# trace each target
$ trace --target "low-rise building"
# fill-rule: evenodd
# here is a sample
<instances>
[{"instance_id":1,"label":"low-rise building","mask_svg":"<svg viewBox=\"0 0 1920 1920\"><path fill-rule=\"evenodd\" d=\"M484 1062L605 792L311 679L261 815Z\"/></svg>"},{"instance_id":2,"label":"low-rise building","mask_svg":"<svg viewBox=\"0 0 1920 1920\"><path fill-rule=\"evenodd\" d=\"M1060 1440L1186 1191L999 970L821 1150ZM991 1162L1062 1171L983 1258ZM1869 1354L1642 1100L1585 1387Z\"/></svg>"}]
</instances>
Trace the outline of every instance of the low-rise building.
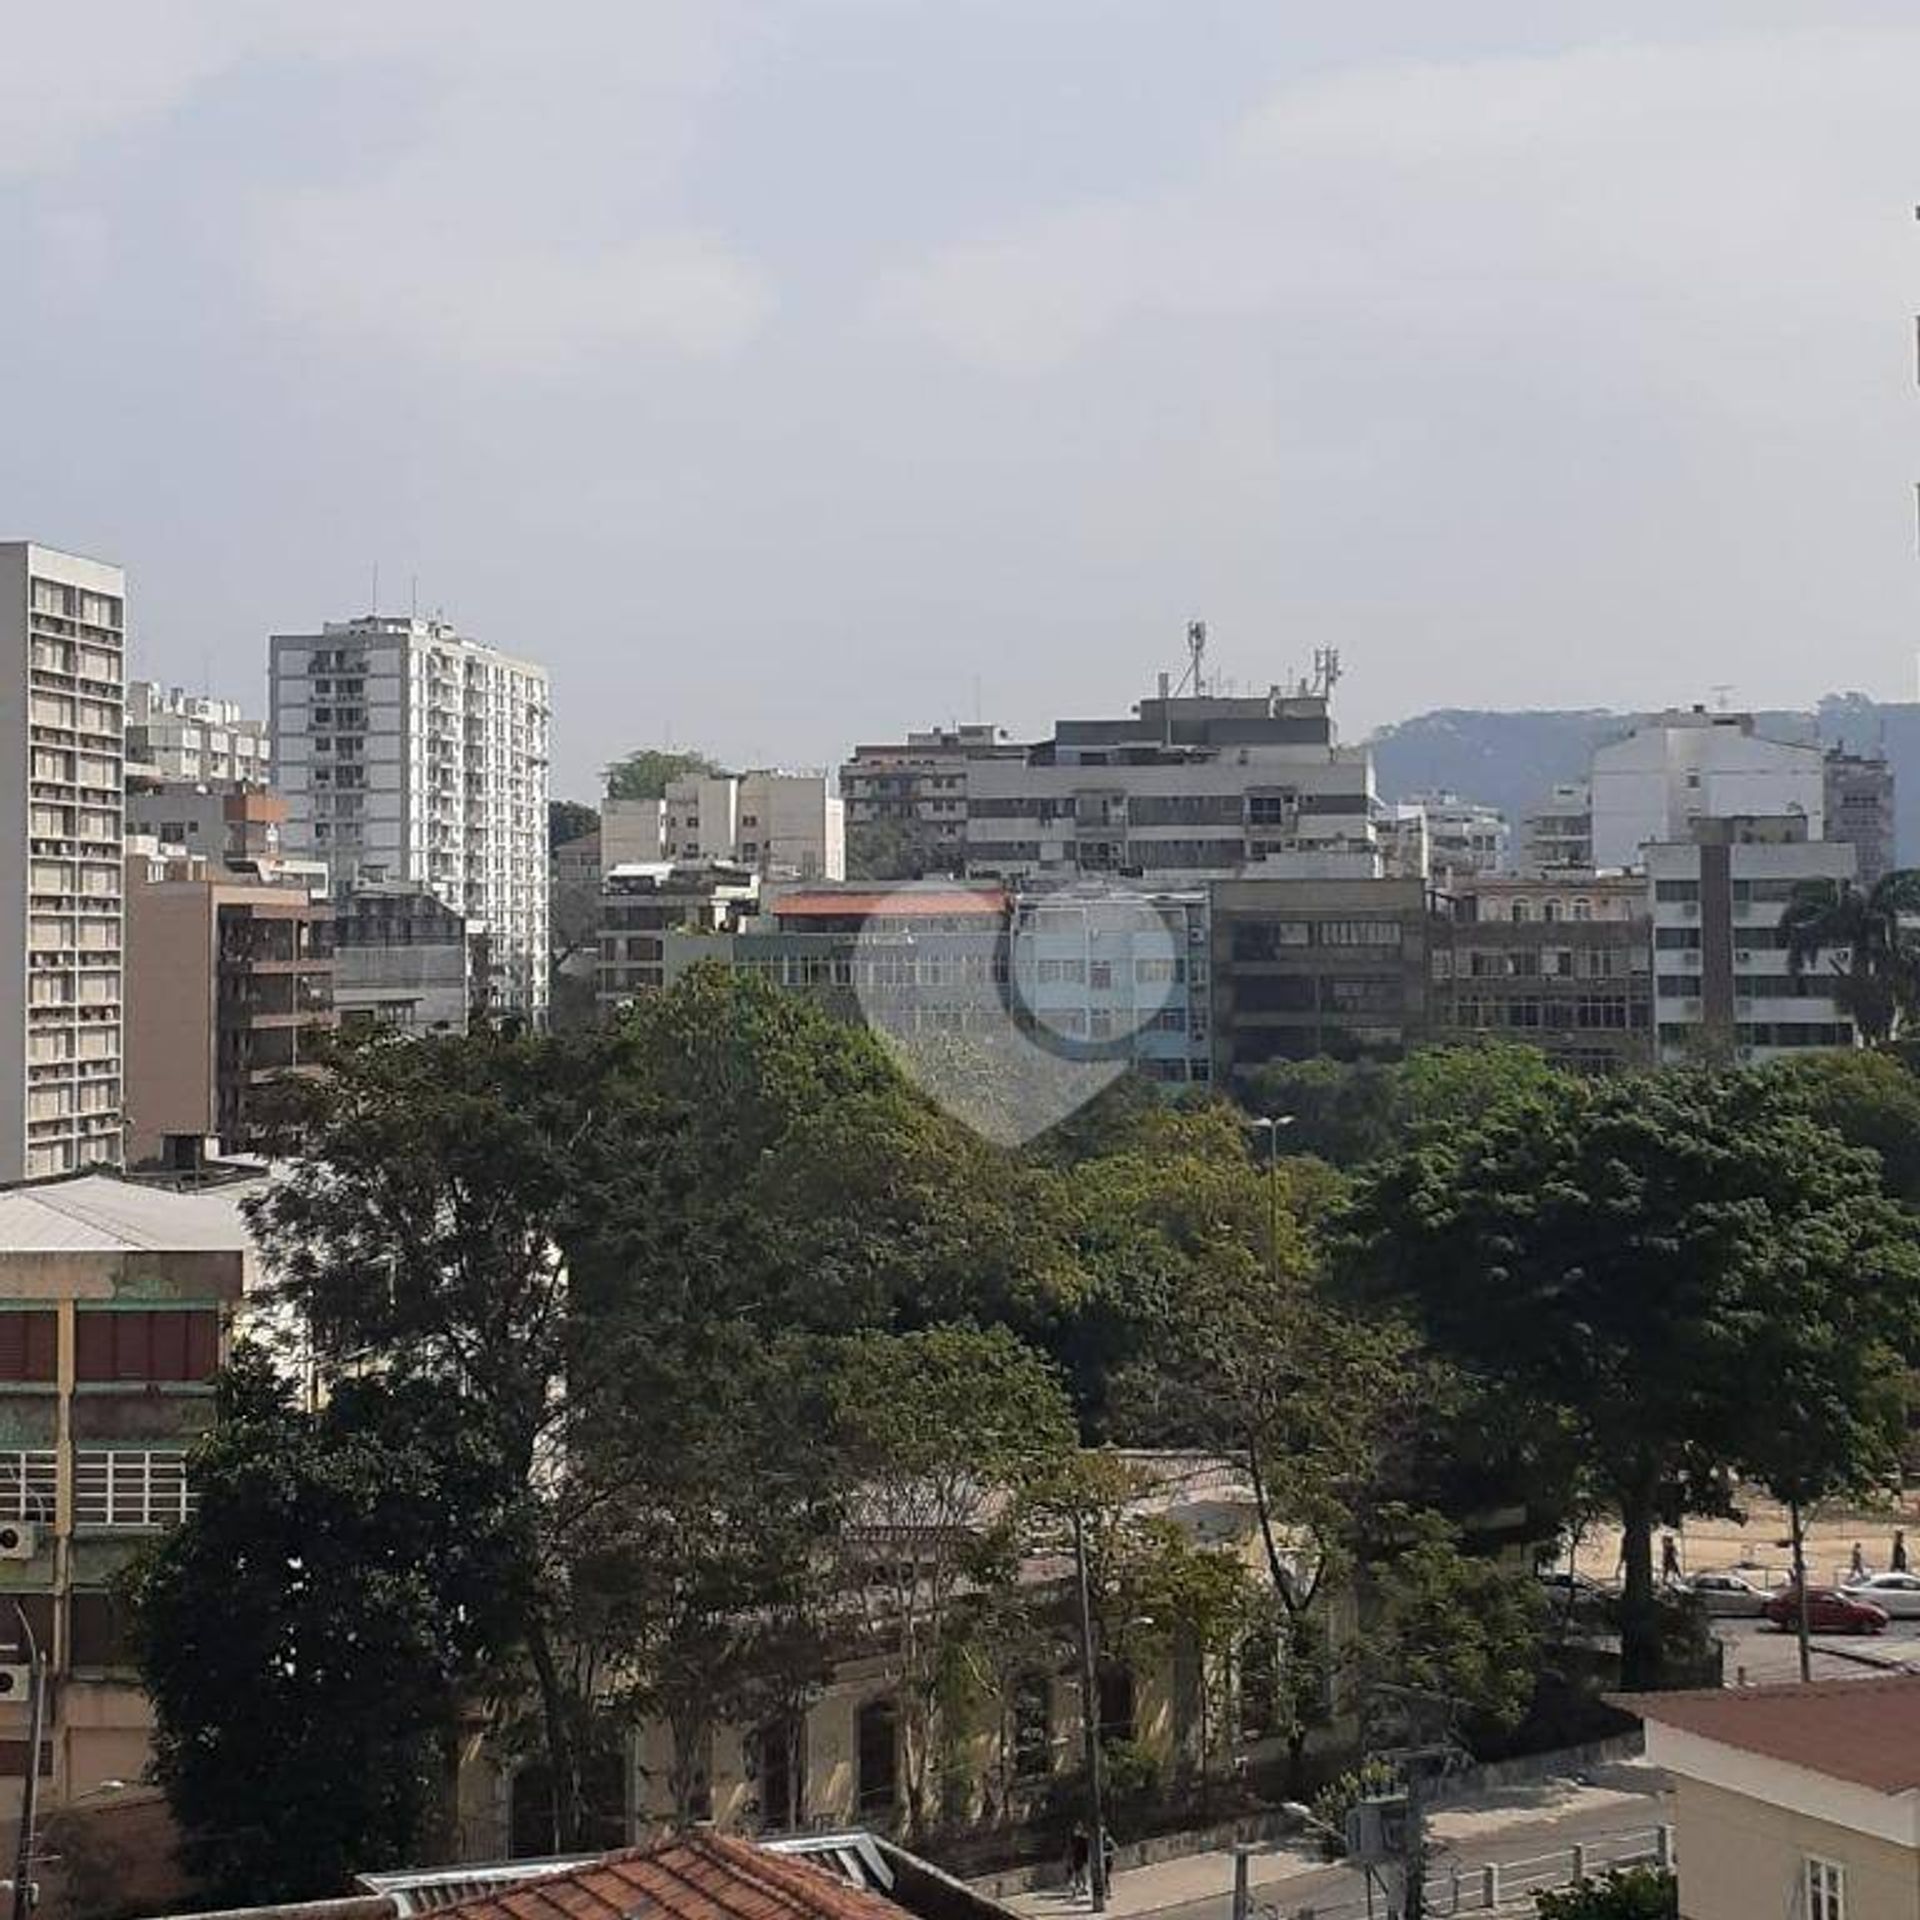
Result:
<instances>
[{"instance_id":1,"label":"low-rise building","mask_svg":"<svg viewBox=\"0 0 1920 1920\"><path fill-rule=\"evenodd\" d=\"M478 929L422 883L360 883L335 898L333 996L340 1024L348 1027L377 1025L405 1032L464 1033L479 990L476 948Z\"/></svg>"},{"instance_id":2,"label":"low-rise building","mask_svg":"<svg viewBox=\"0 0 1920 1920\"><path fill-rule=\"evenodd\" d=\"M189 1449L214 1416L214 1377L227 1352L230 1318L246 1284L253 1252L233 1187L185 1193L94 1175L0 1194L0 1384L0 1614L19 1604L49 1665L49 1722L38 1762L46 1806L143 1774L149 1758L151 1711L136 1678L113 1580L138 1550L187 1513L193 1497L186 1470ZM0 1821L14 1819L27 1766L27 1686L16 1684L0 1702Z\"/></svg>"},{"instance_id":3,"label":"low-rise building","mask_svg":"<svg viewBox=\"0 0 1920 1920\"><path fill-rule=\"evenodd\" d=\"M1498 808L1473 801L1450 791L1437 790L1408 795L1401 805L1418 809L1425 819L1431 872L1454 880L1503 870L1508 865L1510 834L1507 818Z\"/></svg>"},{"instance_id":4,"label":"low-rise building","mask_svg":"<svg viewBox=\"0 0 1920 1920\"><path fill-rule=\"evenodd\" d=\"M1579 1069L1602 1071L1652 1064L1652 926L1647 884L1640 876L1529 879L1482 876L1462 882L1438 901L1432 929L1433 1039L1462 1045L1490 1037L1525 1043Z\"/></svg>"},{"instance_id":5,"label":"low-rise building","mask_svg":"<svg viewBox=\"0 0 1920 1920\"><path fill-rule=\"evenodd\" d=\"M760 897L760 877L743 866L727 863L655 861L612 866L603 875L596 998L605 1014L639 994L656 991L668 983L666 944L668 934L684 932L705 935L728 932L756 908Z\"/></svg>"},{"instance_id":6,"label":"low-rise building","mask_svg":"<svg viewBox=\"0 0 1920 1920\"><path fill-rule=\"evenodd\" d=\"M1225 1090L1243 1073L1272 1061L1319 1057L1395 1059L1430 1035L1429 893L1419 880L1241 879L1217 882L1209 889L1214 1083Z\"/></svg>"},{"instance_id":7,"label":"low-rise building","mask_svg":"<svg viewBox=\"0 0 1920 1920\"><path fill-rule=\"evenodd\" d=\"M1797 1920L1920 1920L1920 1675L1893 1674L1855 1680L1633 1696L1622 1701L1646 1723L1646 1759L1673 1776L1680 1915L1686 1920L1752 1920L1765 1915L1795 1916Z\"/></svg>"}]
</instances>

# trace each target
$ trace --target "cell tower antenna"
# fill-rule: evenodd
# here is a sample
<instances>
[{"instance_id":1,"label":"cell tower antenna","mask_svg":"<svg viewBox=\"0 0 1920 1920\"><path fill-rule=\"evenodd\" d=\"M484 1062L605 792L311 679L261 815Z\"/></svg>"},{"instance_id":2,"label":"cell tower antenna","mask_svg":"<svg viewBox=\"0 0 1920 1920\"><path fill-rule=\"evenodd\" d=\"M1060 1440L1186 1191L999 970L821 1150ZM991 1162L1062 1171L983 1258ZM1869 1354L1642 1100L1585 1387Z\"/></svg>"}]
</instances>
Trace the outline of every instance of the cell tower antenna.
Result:
<instances>
[{"instance_id":1,"label":"cell tower antenna","mask_svg":"<svg viewBox=\"0 0 1920 1920\"><path fill-rule=\"evenodd\" d=\"M1715 711L1723 713L1729 711L1731 697L1735 689L1731 683L1716 683L1708 689L1714 697Z\"/></svg>"},{"instance_id":2,"label":"cell tower antenna","mask_svg":"<svg viewBox=\"0 0 1920 1920\"><path fill-rule=\"evenodd\" d=\"M1337 647L1316 647L1313 656L1313 672L1312 689L1315 695L1324 698L1330 697L1335 686L1342 676L1341 658Z\"/></svg>"},{"instance_id":3,"label":"cell tower antenna","mask_svg":"<svg viewBox=\"0 0 1920 1920\"><path fill-rule=\"evenodd\" d=\"M1194 697L1201 697L1205 694L1204 659L1208 637L1206 621L1197 619L1189 622L1187 628L1187 642L1190 658L1188 668L1175 691L1177 695L1185 691L1190 683Z\"/></svg>"}]
</instances>

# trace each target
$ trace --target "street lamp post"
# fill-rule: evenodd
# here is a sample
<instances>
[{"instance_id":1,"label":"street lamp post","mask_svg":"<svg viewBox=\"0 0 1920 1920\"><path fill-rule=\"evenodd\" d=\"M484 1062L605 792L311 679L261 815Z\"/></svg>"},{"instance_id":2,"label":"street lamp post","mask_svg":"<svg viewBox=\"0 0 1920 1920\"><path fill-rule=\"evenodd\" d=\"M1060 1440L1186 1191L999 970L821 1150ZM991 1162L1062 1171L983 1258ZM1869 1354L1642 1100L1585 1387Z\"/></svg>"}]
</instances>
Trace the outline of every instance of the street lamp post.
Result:
<instances>
[{"instance_id":1,"label":"street lamp post","mask_svg":"<svg viewBox=\"0 0 1920 1920\"><path fill-rule=\"evenodd\" d=\"M1278 1276L1278 1230L1279 1202L1277 1176L1278 1142L1281 1130L1294 1124L1297 1116L1291 1115L1256 1116L1252 1123L1255 1128L1265 1133L1267 1138L1268 1246L1269 1271L1271 1276Z\"/></svg>"},{"instance_id":2,"label":"street lamp post","mask_svg":"<svg viewBox=\"0 0 1920 1920\"><path fill-rule=\"evenodd\" d=\"M1102 1781L1102 1764L1096 1665L1089 1574L1082 1513L1076 1503L1072 1518L1080 1623L1080 1654L1083 1736L1089 1800L1088 1838L1089 1844L1088 1870L1092 1911L1105 1912L1107 1889Z\"/></svg>"}]
</instances>

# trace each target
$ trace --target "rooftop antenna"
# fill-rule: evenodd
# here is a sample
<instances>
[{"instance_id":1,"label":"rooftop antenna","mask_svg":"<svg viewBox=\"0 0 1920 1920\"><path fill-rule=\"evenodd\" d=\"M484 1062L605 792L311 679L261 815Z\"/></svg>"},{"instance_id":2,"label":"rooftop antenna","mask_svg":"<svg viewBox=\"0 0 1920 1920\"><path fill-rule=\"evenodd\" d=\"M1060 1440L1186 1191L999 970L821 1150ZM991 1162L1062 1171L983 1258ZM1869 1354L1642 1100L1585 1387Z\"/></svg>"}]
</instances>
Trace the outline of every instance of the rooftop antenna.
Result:
<instances>
[{"instance_id":1,"label":"rooftop antenna","mask_svg":"<svg viewBox=\"0 0 1920 1920\"><path fill-rule=\"evenodd\" d=\"M1207 623L1203 620L1196 619L1189 622L1187 628L1187 644L1190 656L1188 668L1175 691L1176 697L1191 685L1193 697L1202 697L1205 691L1204 660L1208 636Z\"/></svg>"},{"instance_id":2,"label":"rooftop antenna","mask_svg":"<svg viewBox=\"0 0 1920 1920\"><path fill-rule=\"evenodd\" d=\"M1716 711L1723 713L1729 711L1730 698L1734 690L1732 683L1716 683L1708 689L1714 697Z\"/></svg>"},{"instance_id":3,"label":"rooftop antenna","mask_svg":"<svg viewBox=\"0 0 1920 1920\"><path fill-rule=\"evenodd\" d=\"M1341 658L1337 647L1316 647L1313 654L1313 673L1312 688L1315 695L1322 698L1330 698L1333 689L1342 676Z\"/></svg>"},{"instance_id":4,"label":"rooftop antenna","mask_svg":"<svg viewBox=\"0 0 1920 1920\"><path fill-rule=\"evenodd\" d=\"M410 620L418 620L418 576L416 571L410 577L410 589L409 616Z\"/></svg>"},{"instance_id":5,"label":"rooftop antenna","mask_svg":"<svg viewBox=\"0 0 1920 1920\"><path fill-rule=\"evenodd\" d=\"M370 614L377 619L379 610L379 565L376 559L372 567L371 597Z\"/></svg>"}]
</instances>

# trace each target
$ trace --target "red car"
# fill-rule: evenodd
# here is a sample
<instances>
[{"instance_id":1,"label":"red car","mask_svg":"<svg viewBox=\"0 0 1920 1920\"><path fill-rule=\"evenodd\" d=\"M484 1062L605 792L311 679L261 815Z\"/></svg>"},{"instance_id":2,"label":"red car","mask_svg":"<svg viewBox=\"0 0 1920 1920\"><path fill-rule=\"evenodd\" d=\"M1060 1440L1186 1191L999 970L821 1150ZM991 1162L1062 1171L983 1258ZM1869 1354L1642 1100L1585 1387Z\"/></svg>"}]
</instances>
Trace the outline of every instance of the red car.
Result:
<instances>
[{"instance_id":1,"label":"red car","mask_svg":"<svg viewBox=\"0 0 1920 1920\"><path fill-rule=\"evenodd\" d=\"M1834 1633L1878 1633L1887 1626L1889 1617L1884 1609L1865 1601L1855 1600L1833 1588L1818 1587L1808 1590L1808 1625L1811 1632ZM1783 1631L1796 1630L1799 1613L1798 1591L1790 1587L1781 1589L1769 1598L1763 1610L1765 1617Z\"/></svg>"}]
</instances>

